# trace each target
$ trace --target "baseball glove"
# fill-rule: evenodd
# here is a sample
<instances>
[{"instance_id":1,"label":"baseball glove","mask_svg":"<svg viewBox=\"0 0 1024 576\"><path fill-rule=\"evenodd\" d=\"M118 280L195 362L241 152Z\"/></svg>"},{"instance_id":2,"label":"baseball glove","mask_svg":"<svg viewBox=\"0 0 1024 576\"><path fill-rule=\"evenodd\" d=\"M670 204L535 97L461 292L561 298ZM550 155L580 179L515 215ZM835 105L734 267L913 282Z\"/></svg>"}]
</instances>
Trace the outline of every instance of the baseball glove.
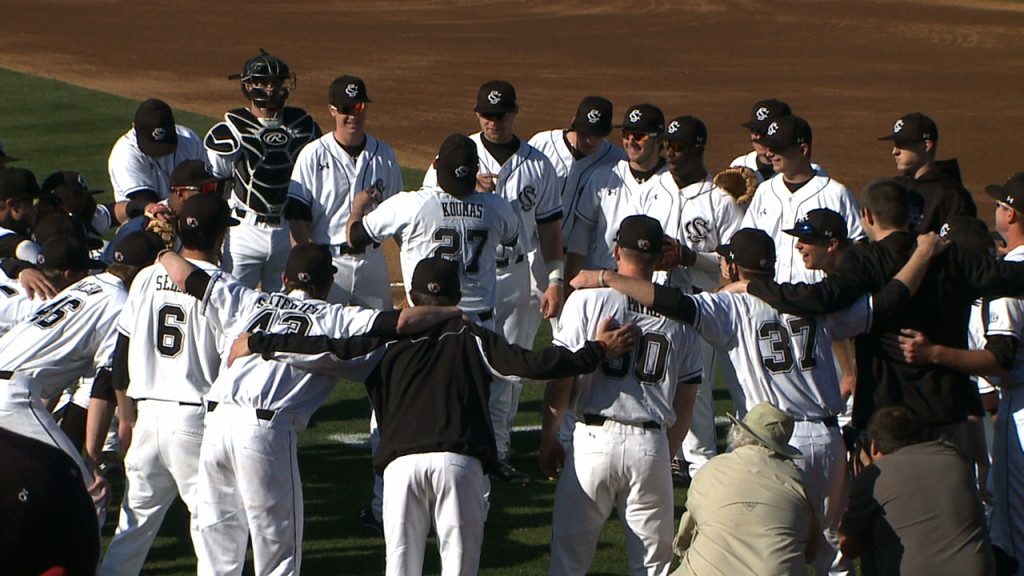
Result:
<instances>
[{"instance_id":1,"label":"baseball glove","mask_svg":"<svg viewBox=\"0 0 1024 576\"><path fill-rule=\"evenodd\" d=\"M177 233L177 220L176 216L170 208L165 205L159 204L154 204L149 206L145 212L148 221L144 229L156 233L164 242L168 249L174 249Z\"/></svg>"},{"instance_id":2,"label":"baseball glove","mask_svg":"<svg viewBox=\"0 0 1024 576\"><path fill-rule=\"evenodd\" d=\"M730 167L720 172L714 176L713 182L719 189L723 190L733 197L739 205L748 205L752 200L756 191L758 184L757 178L751 169L743 167Z\"/></svg>"}]
</instances>

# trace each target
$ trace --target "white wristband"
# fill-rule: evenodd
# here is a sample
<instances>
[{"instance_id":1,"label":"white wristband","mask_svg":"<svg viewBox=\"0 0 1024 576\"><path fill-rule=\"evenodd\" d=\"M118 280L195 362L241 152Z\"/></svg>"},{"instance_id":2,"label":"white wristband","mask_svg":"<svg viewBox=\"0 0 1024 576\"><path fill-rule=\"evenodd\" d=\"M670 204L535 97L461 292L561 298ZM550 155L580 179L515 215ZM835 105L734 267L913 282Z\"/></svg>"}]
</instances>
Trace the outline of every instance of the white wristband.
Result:
<instances>
[{"instance_id":1,"label":"white wristband","mask_svg":"<svg viewBox=\"0 0 1024 576\"><path fill-rule=\"evenodd\" d=\"M548 279L549 285L564 286L564 262L561 260L554 260L548 263L548 271L549 269Z\"/></svg>"}]
</instances>

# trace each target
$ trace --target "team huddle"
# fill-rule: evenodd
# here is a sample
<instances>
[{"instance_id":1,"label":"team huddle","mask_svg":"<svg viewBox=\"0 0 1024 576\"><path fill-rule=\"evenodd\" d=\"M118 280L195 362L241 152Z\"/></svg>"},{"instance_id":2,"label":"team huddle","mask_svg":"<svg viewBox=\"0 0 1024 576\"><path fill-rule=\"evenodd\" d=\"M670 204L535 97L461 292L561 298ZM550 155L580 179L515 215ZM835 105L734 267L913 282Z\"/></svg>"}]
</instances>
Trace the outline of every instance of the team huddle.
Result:
<instances>
[{"instance_id":1,"label":"team huddle","mask_svg":"<svg viewBox=\"0 0 1024 576\"><path fill-rule=\"evenodd\" d=\"M692 114L670 118L651 103L632 105L618 118L609 99L583 97L569 126L522 139L514 132L519 100L511 83L493 80L479 87L475 109L481 131L444 139L420 186L406 186L393 148L365 131L371 101L364 80L345 74L329 84L328 106L334 125L325 134L306 111L286 105L296 78L284 61L261 50L236 77L247 100L201 137L175 122L171 106L154 98L139 105L132 127L112 145L108 164L115 202L100 205L80 173L56 172L41 183L0 148L0 451L21 507L11 517L12 574L138 575L173 500L185 502L199 574L241 575L250 546L256 574L299 574L305 513L295 440L341 378L364 383L373 409L369 424L375 487L360 520L384 535L387 575L421 574L428 535L435 531L444 575L478 573L492 484L528 484L531 477L511 464L511 440L523 385L544 385L539 469L558 482L553 505L549 575L585 575L591 568L602 529L614 508L624 525L630 574L808 574L856 574L908 574L1013 574L1024 558L1024 228L1024 172L985 189L996 201L994 231L980 219L954 160L936 160L937 125L921 113L904 114L879 140L891 141L898 176L870 182L856 195L812 160L812 127L779 99L758 100L745 124L753 148L716 174L704 165L709 129ZM59 528L80 545L55 550L32 540L43 502L60 497L79 516ZM109 454L123 455L125 487L118 526L101 560L98 531L110 499ZM721 376L732 398L730 452L718 455L712 390ZM396 309L383 244L393 237L399 249L405 303ZM686 511L676 530L673 480L690 482ZM553 325L552 347L531 350L543 321ZM607 138L621 128L621 149ZM42 475L54 484L27 487Z\"/></svg>"}]
</instances>

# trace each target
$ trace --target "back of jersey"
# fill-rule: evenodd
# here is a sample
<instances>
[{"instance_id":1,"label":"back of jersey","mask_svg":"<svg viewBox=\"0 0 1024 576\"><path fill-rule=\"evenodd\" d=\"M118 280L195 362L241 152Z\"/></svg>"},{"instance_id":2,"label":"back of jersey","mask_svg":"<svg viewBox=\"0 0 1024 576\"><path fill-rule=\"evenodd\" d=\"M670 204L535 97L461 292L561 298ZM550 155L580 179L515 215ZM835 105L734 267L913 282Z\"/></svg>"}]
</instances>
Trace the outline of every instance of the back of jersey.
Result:
<instances>
[{"instance_id":1,"label":"back of jersey","mask_svg":"<svg viewBox=\"0 0 1024 576\"><path fill-rule=\"evenodd\" d=\"M578 377L574 402L577 418L584 414L594 414L621 421L639 423L653 420L667 427L675 421L673 402L679 383L701 378L702 367L699 342L695 331L682 323L666 318L624 295L609 289L575 290L566 302L552 341L571 350L579 350L586 341L595 339L600 324L607 317L612 317L619 326L635 321L644 334L633 352L620 358L604 362L596 372Z\"/></svg>"}]
</instances>

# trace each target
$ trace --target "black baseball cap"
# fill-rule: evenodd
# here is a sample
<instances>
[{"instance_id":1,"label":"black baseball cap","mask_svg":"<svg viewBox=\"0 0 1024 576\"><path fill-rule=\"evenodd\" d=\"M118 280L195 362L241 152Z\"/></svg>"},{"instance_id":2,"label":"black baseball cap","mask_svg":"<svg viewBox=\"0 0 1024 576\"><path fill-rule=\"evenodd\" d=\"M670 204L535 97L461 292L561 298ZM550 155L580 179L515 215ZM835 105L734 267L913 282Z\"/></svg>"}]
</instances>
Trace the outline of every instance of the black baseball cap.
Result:
<instances>
[{"instance_id":1,"label":"black baseball cap","mask_svg":"<svg viewBox=\"0 0 1024 576\"><path fill-rule=\"evenodd\" d=\"M517 110L517 98L515 89L508 81L495 80L486 83L481 86L478 92L477 103L473 111L482 114L501 114L509 112L513 112Z\"/></svg>"},{"instance_id":2,"label":"black baseball cap","mask_svg":"<svg viewBox=\"0 0 1024 576\"><path fill-rule=\"evenodd\" d=\"M606 136L612 131L613 104L605 98L598 96L588 96L581 100L571 126L572 130L581 135Z\"/></svg>"},{"instance_id":3,"label":"black baseball cap","mask_svg":"<svg viewBox=\"0 0 1024 576\"><path fill-rule=\"evenodd\" d=\"M181 207L177 216L179 232L185 234L207 231L211 233L218 233L230 227L238 225L239 221L231 216L231 211L226 201L219 196L207 194L197 194L188 198Z\"/></svg>"},{"instance_id":4,"label":"black baseball cap","mask_svg":"<svg viewBox=\"0 0 1024 576\"><path fill-rule=\"evenodd\" d=\"M331 282L337 270L333 263L333 258L327 245L314 243L298 244L292 248L286 265L285 276L290 281L302 284L318 286Z\"/></svg>"},{"instance_id":5,"label":"black baseball cap","mask_svg":"<svg viewBox=\"0 0 1024 576\"><path fill-rule=\"evenodd\" d=\"M0 142L0 167L3 167L6 163L15 162L21 160L20 158L8 156L6 152L6 148L3 142Z\"/></svg>"},{"instance_id":6,"label":"black baseball cap","mask_svg":"<svg viewBox=\"0 0 1024 576\"><path fill-rule=\"evenodd\" d=\"M153 157L160 157L175 153L177 146L178 140L173 112L168 104L158 99L150 99L143 102L138 108L135 115L134 124L138 145L144 154Z\"/></svg>"},{"instance_id":7,"label":"black baseball cap","mask_svg":"<svg viewBox=\"0 0 1024 576\"><path fill-rule=\"evenodd\" d=\"M767 125L764 132L757 141L767 147L780 150L802 144L812 144L812 131L806 120L797 116L789 115L770 121Z\"/></svg>"},{"instance_id":8,"label":"black baseball cap","mask_svg":"<svg viewBox=\"0 0 1024 576\"><path fill-rule=\"evenodd\" d=\"M664 114L660 108L649 103L645 103L632 106L626 111L622 125L619 127L625 132L638 132L662 134L665 130L665 119Z\"/></svg>"},{"instance_id":9,"label":"black baseball cap","mask_svg":"<svg viewBox=\"0 0 1024 576\"><path fill-rule=\"evenodd\" d=\"M463 134L451 134L442 145L435 160L438 185L446 192L457 197L462 197L474 192L477 182L476 178L479 168L479 159L476 144Z\"/></svg>"},{"instance_id":10,"label":"black baseball cap","mask_svg":"<svg viewBox=\"0 0 1024 576\"><path fill-rule=\"evenodd\" d=\"M80 271L101 270L106 268L106 263L89 257L89 249L83 239L75 236L54 236L45 241L42 245L40 254L37 258L37 263L42 267L47 269Z\"/></svg>"},{"instance_id":11,"label":"black baseball cap","mask_svg":"<svg viewBox=\"0 0 1024 576\"><path fill-rule=\"evenodd\" d=\"M0 168L0 200L13 199L25 199L38 198L42 196L35 174L29 170L23 168L11 167Z\"/></svg>"},{"instance_id":12,"label":"black baseball cap","mask_svg":"<svg viewBox=\"0 0 1024 576\"><path fill-rule=\"evenodd\" d=\"M999 202L1003 203L1011 207L1017 211L1024 213L1024 172L1013 174L1003 185L988 185L985 189L988 194Z\"/></svg>"},{"instance_id":13,"label":"black baseball cap","mask_svg":"<svg viewBox=\"0 0 1024 576\"><path fill-rule=\"evenodd\" d=\"M801 239L815 239L828 241L832 239L836 239L842 242L848 239L848 231L845 219L838 212L825 208L818 208L810 211L802 218L796 221L794 228L782 230L786 233Z\"/></svg>"},{"instance_id":14,"label":"black baseball cap","mask_svg":"<svg viewBox=\"0 0 1024 576\"><path fill-rule=\"evenodd\" d=\"M112 259L113 263L134 266L147 266L153 263L158 253L166 248L165 242L155 233L144 230L139 230L124 236L114 248Z\"/></svg>"},{"instance_id":15,"label":"black baseball cap","mask_svg":"<svg viewBox=\"0 0 1024 576\"><path fill-rule=\"evenodd\" d=\"M660 254L663 249L664 232L660 223L655 219L645 215L632 215L622 220L616 235L616 242L619 247L650 254Z\"/></svg>"},{"instance_id":16,"label":"black baseball cap","mask_svg":"<svg viewBox=\"0 0 1024 576\"><path fill-rule=\"evenodd\" d=\"M333 80L329 88L328 103L334 107L349 106L359 103L367 103L372 102L368 97L366 86L364 80L355 76L348 75L344 75Z\"/></svg>"},{"instance_id":17,"label":"black baseball cap","mask_svg":"<svg viewBox=\"0 0 1024 576\"><path fill-rule=\"evenodd\" d=\"M89 235L86 225L83 221L62 211L57 211L39 220L31 231L37 244L42 245L52 238L64 236L77 238L83 241L88 248L96 250L103 247L103 242L101 238Z\"/></svg>"},{"instance_id":18,"label":"black baseball cap","mask_svg":"<svg viewBox=\"0 0 1024 576\"><path fill-rule=\"evenodd\" d=\"M728 244L721 244L715 249L718 254L726 258L727 262L734 263L745 269L764 272L774 272L776 257L774 241L763 230L751 228L744 228L735 233Z\"/></svg>"},{"instance_id":19,"label":"black baseball cap","mask_svg":"<svg viewBox=\"0 0 1024 576\"><path fill-rule=\"evenodd\" d=\"M187 160L178 164L174 169L170 177L169 183L171 188L184 187L201 187L205 185L222 181L223 179L217 177L211 173L208 165L203 160Z\"/></svg>"},{"instance_id":20,"label":"black baseball cap","mask_svg":"<svg viewBox=\"0 0 1024 576\"><path fill-rule=\"evenodd\" d=\"M428 295L449 298L457 302L461 297L461 288L458 263L439 256L421 259L415 267L412 278L410 291Z\"/></svg>"},{"instance_id":21,"label":"black baseball cap","mask_svg":"<svg viewBox=\"0 0 1024 576\"><path fill-rule=\"evenodd\" d=\"M667 125L663 139L666 141L682 143L688 146L703 147L707 144L708 133L705 124L699 119L693 116L688 115L674 118Z\"/></svg>"},{"instance_id":22,"label":"black baseball cap","mask_svg":"<svg viewBox=\"0 0 1024 576\"><path fill-rule=\"evenodd\" d=\"M939 235L967 250L988 255L995 255L995 241L986 223L978 218L965 215L959 215L952 217L943 224L939 231Z\"/></svg>"},{"instance_id":23,"label":"black baseball cap","mask_svg":"<svg viewBox=\"0 0 1024 576\"><path fill-rule=\"evenodd\" d=\"M758 100L752 107L750 121L742 124L753 132L760 134L764 133L771 121L785 116L789 116L793 114L790 106L785 102L775 99Z\"/></svg>"},{"instance_id":24,"label":"black baseball cap","mask_svg":"<svg viewBox=\"0 0 1024 576\"><path fill-rule=\"evenodd\" d=\"M937 127L933 120L924 114L918 112L902 115L893 125L892 133L878 139L893 141L895 145L918 143L927 140L938 141L938 132Z\"/></svg>"},{"instance_id":25,"label":"black baseball cap","mask_svg":"<svg viewBox=\"0 0 1024 576\"><path fill-rule=\"evenodd\" d=\"M73 171L60 171L52 174L45 179L41 185L41 194L55 194L71 214L84 214L89 206L95 211L95 201L90 202L91 196L100 194L104 191L91 189L81 173ZM92 216L91 212L88 216Z\"/></svg>"}]
</instances>

